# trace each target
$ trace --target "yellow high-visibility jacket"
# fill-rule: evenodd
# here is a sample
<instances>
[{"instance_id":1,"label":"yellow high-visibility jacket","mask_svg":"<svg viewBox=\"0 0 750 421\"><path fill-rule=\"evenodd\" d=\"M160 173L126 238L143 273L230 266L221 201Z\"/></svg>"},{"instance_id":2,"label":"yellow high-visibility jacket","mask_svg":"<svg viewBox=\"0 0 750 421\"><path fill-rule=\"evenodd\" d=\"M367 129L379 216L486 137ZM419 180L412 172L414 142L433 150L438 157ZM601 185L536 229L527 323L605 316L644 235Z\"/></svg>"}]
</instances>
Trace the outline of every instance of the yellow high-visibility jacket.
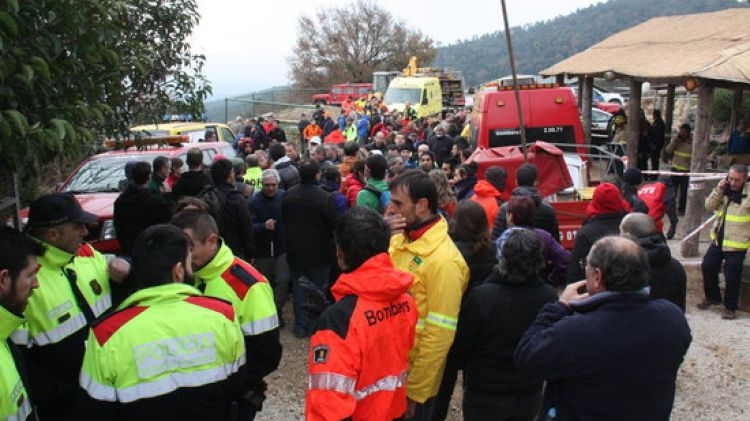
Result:
<instances>
[{"instance_id":1,"label":"yellow high-visibility jacket","mask_svg":"<svg viewBox=\"0 0 750 421\"><path fill-rule=\"evenodd\" d=\"M407 397L419 403L423 403L428 399L437 395L440 385L447 355L455 336L462 295L466 288L469 276L469 269L462 256L448 235L448 225L444 219L441 219L413 242L404 233L392 236L389 251L395 268L414 274L414 282L410 290L418 307L418 319L414 344L409 354L409 373L407 381Z\"/></svg>"},{"instance_id":2,"label":"yellow high-visibility jacket","mask_svg":"<svg viewBox=\"0 0 750 421\"><path fill-rule=\"evenodd\" d=\"M724 224L724 234L722 244L722 250L727 251L736 251L747 250L750 246L750 196L748 196L748 188L747 185L743 192L743 198L740 205L734 202L729 202L728 197L719 193L715 188L707 198L704 203L705 207L708 211L714 211L717 217L710 233L710 237L712 241L716 240L718 231L721 225Z\"/></svg>"},{"instance_id":3,"label":"yellow high-visibility jacket","mask_svg":"<svg viewBox=\"0 0 750 421\"><path fill-rule=\"evenodd\" d=\"M666 148L666 153L673 155L671 162L672 168L681 171L689 172L692 158L692 138L683 139L677 135L668 145Z\"/></svg>"}]
</instances>

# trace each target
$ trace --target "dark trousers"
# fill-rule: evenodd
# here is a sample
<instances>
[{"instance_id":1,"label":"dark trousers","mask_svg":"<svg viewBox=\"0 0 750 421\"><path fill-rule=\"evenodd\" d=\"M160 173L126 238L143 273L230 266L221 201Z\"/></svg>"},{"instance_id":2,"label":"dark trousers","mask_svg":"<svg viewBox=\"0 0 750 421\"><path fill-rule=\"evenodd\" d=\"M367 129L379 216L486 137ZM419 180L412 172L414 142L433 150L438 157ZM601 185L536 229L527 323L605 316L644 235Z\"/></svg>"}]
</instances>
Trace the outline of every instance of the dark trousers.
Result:
<instances>
[{"instance_id":1,"label":"dark trousers","mask_svg":"<svg viewBox=\"0 0 750 421\"><path fill-rule=\"evenodd\" d=\"M651 151L650 154L651 166L651 170L658 171L660 168L660 159L662 147L659 148ZM650 178L655 179L658 177L658 176L655 175Z\"/></svg>"},{"instance_id":2,"label":"dark trousers","mask_svg":"<svg viewBox=\"0 0 750 421\"><path fill-rule=\"evenodd\" d=\"M534 418L539 408L540 398L540 394L502 396L494 395L484 395L471 392L469 389L464 389L463 412L464 421L532 421Z\"/></svg>"},{"instance_id":3,"label":"dark trousers","mask_svg":"<svg viewBox=\"0 0 750 421\"><path fill-rule=\"evenodd\" d=\"M433 397L421 404L417 404L415 413L414 417L408 418L406 416L402 417L399 421L431 421L434 409L436 399L437 398Z\"/></svg>"},{"instance_id":4,"label":"dark trousers","mask_svg":"<svg viewBox=\"0 0 750 421\"><path fill-rule=\"evenodd\" d=\"M724 262L724 273L726 284L723 303L725 308L731 310L737 310L743 265L746 251L733 251L729 252L723 251L713 242L709 247L703 259L701 269L702 267L705 298L710 301L719 302L722 300L719 284L719 271L721 270L722 262Z\"/></svg>"},{"instance_id":5,"label":"dark trousers","mask_svg":"<svg viewBox=\"0 0 750 421\"><path fill-rule=\"evenodd\" d=\"M294 318L294 333L308 336L312 334L318 317L311 315L309 311L303 307L307 300L304 289L299 286L299 279L304 275L322 291L327 293L329 286L329 280L330 266L321 266L309 268L304 268L298 267L290 263L289 266L292 285L293 306Z\"/></svg>"},{"instance_id":6,"label":"dark trousers","mask_svg":"<svg viewBox=\"0 0 750 421\"><path fill-rule=\"evenodd\" d=\"M454 390L458 372L460 369L458 360L449 354L447 358L440 388L438 394L435 398L436 401L434 411L432 418L433 421L442 421L446 419L450 405L450 403Z\"/></svg>"},{"instance_id":7,"label":"dark trousers","mask_svg":"<svg viewBox=\"0 0 750 421\"><path fill-rule=\"evenodd\" d=\"M677 198L676 200L678 204L678 213L684 214L686 210L687 195L689 183L689 176L672 176L672 184L674 185ZM679 170L672 169L672 171L677 171Z\"/></svg>"}]
</instances>

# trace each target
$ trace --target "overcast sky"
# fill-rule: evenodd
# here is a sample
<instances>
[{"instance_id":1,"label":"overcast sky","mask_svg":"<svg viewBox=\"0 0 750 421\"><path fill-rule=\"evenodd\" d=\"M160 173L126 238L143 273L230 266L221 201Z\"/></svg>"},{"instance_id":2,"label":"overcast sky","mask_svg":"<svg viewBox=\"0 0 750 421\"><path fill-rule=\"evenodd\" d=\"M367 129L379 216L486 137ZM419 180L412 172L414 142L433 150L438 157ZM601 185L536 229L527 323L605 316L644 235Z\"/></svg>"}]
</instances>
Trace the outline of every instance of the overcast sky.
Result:
<instances>
[{"instance_id":1,"label":"overcast sky","mask_svg":"<svg viewBox=\"0 0 750 421\"><path fill-rule=\"evenodd\" d=\"M205 71L214 88L214 98L237 95L288 83L288 71L287 58L290 54L296 37L296 23L299 15L312 13L319 8L350 4L353 0L282 0L260 1L236 0L198 0L201 22L193 33L193 52L206 54L207 59ZM378 0L377 4L388 10L397 18L443 44L449 44L458 40L495 31L502 28L500 0L463 0L450 2L429 0ZM598 3L602 0L506 0L511 27L569 14L579 8Z\"/></svg>"}]
</instances>

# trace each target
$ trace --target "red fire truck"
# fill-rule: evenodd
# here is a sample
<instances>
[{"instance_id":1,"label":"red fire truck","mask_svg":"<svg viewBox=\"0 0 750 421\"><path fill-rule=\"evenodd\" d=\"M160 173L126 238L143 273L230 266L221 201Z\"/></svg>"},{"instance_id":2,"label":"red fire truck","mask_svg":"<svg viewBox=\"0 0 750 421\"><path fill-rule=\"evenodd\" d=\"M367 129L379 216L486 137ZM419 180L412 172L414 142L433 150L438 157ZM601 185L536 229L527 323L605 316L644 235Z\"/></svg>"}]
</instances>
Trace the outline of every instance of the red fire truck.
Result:
<instances>
[{"instance_id":1,"label":"red fire truck","mask_svg":"<svg viewBox=\"0 0 750 421\"><path fill-rule=\"evenodd\" d=\"M344 100L350 97L355 101L364 98L368 98L373 90L373 83L346 83L333 85L329 93L321 94L316 94L312 96L313 103L323 105L341 105Z\"/></svg>"}]
</instances>

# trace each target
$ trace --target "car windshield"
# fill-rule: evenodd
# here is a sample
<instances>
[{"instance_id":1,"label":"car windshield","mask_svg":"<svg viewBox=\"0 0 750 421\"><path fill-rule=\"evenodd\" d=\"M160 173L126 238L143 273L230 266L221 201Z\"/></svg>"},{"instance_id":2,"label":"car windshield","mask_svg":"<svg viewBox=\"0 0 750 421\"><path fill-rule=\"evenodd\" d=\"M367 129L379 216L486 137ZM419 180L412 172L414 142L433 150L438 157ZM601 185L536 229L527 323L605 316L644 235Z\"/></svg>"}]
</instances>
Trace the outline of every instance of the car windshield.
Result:
<instances>
[{"instance_id":1,"label":"car windshield","mask_svg":"<svg viewBox=\"0 0 750 421\"><path fill-rule=\"evenodd\" d=\"M384 97L384 102L388 104L402 104L409 102L412 104L420 104L421 98L421 94L422 90L418 88L399 88L389 87Z\"/></svg>"},{"instance_id":2,"label":"car windshield","mask_svg":"<svg viewBox=\"0 0 750 421\"><path fill-rule=\"evenodd\" d=\"M609 113L607 113L594 109L592 109L592 121L597 122L608 122L611 116Z\"/></svg>"},{"instance_id":3,"label":"car windshield","mask_svg":"<svg viewBox=\"0 0 750 421\"><path fill-rule=\"evenodd\" d=\"M70 181L63 188L63 192L80 193L109 192L119 192L118 186L121 180L125 179L124 166L130 161L144 161L150 163L159 155L158 153L148 154L138 153L113 156L107 156L93 159L83 164L73 175Z\"/></svg>"}]
</instances>

